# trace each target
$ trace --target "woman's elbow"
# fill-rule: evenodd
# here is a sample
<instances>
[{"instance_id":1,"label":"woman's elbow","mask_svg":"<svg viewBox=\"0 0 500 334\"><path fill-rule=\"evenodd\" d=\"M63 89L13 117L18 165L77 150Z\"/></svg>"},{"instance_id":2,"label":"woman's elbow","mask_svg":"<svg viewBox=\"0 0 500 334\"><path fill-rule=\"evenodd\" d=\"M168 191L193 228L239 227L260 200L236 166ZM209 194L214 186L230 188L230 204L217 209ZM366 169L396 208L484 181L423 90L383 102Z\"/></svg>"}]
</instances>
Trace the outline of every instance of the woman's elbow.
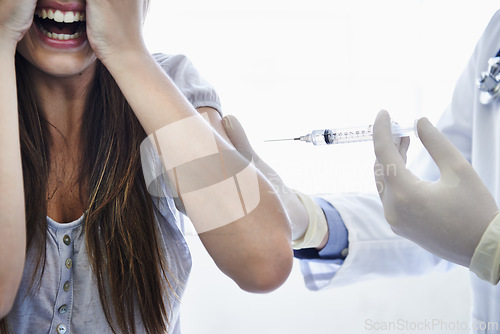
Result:
<instances>
[{"instance_id":1,"label":"woman's elbow","mask_svg":"<svg viewBox=\"0 0 500 334\"><path fill-rule=\"evenodd\" d=\"M0 319L2 319L9 314L13 306L15 298L15 294L13 298L12 294L1 290L0 295Z\"/></svg>"},{"instance_id":2,"label":"woman's elbow","mask_svg":"<svg viewBox=\"0 0 500 334\"><path fill-rule=\"evenodd\" d=\"M9 314L15 302L18 291L20 284L21 279L20 275L15 275L14 277L10 276L11 277L3 277L4 279L2 282L0 279L0 319L4 318L8 314Z\"/></svg>"},{"instance_id":3,"label":"woman's elbow","mask_svg":"<svg viewBox=\"0 0 500 334\"><path fill-rule=\"evenodd\" d=\"M268 275L267 273L251 280L245 280L245 282L239 282L239 287L243 290L252 293L268 293L273 291L280 287L284 283L288 277L289 273L285 275Z\"/></svg>"},{"instance_id":4,"label":"woman's elbow","mask_svg":"<svg viewBox=\"0 0 500 334\"><path fill-rule=\"evenodd\" d=\"M293 252L284 250L279 254L274 253L272 257L268 255L267 257L253 260L253 264L248 266L248 270L242 279L236 280L236 281L240 288L248 292L257 293L268 293L280 287L288 278L292 269L293 263Z\"/></svg>"}]
</instances>

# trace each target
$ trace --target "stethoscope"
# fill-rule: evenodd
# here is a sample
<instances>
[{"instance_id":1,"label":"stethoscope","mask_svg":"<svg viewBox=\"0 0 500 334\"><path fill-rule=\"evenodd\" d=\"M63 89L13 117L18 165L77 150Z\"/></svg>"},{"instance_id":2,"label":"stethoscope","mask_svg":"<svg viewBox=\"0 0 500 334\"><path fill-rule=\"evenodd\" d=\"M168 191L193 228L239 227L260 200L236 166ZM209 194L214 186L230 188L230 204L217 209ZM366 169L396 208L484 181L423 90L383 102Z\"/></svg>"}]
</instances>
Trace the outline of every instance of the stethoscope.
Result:
<instances>
[{"instance_id":1,"label":"stethoscope","mask_svg":"<svg viewBox=\"0 0 500 334\"><path fill-rule=\"evenodd\" d=\"M500 95L500 49L495 57L489 58L488 63L488 70L481 73L479 80L477 81L477 85L480 91L479 99L482 104L489 104Z\"/></svg>"}]
</instances>

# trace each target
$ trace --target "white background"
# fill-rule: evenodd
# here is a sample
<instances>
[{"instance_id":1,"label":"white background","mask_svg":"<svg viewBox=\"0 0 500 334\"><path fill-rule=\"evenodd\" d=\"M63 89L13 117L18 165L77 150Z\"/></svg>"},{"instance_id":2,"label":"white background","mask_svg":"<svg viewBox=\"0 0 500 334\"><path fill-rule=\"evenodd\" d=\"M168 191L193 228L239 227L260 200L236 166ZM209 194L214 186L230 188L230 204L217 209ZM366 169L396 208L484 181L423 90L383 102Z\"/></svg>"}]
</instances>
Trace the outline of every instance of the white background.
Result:
<instances>
[{"instance_id":1,"label":"white background","mask_svg":"<svg viewBox=\"0 0 500 334\"><path fill-rule=\"evenodd\" d=\"M206 79L216 87L221 99L224 113L236 115L244 126L255 149L293 187L308 193L374 191L372 168L374 158L371 142L333 147L318 147L298 142L266 143L262 140L302 135L314 129L363 125L372 123L378 110L384 107L398 123L412 123L415 118L427 116L435 123L450 100L454 84L465 65L480 34L497 8L497 1L431 0L344 0L257 0L251 1L223 0L187 0L177 1L153 0L144 34L151 52L186 54ZM187 236L193 258L193 271L182 304L182 329L184 334L325 333L359 334L366 333L396 333L392 331L370 331L369 323L408 321L408 329L399 333L467 333L435 326L433 330L415 331L410 326L438 320L452 328L453 323L466 323L469 318L470 298L467 271L461 267L448 273L414 277L379 279L345 288L316 292L308 291L304 286L297 261L288 281L275 292L265 295L254 295L243 292L217 269L196 236ZM412 150L419 149L419 144L413 137Z\"/></svg>"}]
</instances>

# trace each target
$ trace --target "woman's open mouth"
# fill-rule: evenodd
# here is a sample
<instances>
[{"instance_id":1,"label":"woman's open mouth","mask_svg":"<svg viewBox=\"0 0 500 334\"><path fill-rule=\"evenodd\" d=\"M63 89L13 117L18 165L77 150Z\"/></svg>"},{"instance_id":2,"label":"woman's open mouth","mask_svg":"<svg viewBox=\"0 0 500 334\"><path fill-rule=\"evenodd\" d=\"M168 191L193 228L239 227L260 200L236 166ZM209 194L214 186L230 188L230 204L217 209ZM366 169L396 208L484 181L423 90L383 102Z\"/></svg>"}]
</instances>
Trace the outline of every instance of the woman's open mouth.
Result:
<instances>
[{"instance_id":1,"label":"woman's open mouth","mask_svg":"<svg viewBox=\"0 0 500 334\"><path fill-rule=\"evenodd\" d=\"M74 40L84 36L86 29L85 12L73 11L68 11L64 12L60 10L45 8L37 8L35 12L34 22L41 33L50 39L62 41Z\"/></svg>"}]
</instances>

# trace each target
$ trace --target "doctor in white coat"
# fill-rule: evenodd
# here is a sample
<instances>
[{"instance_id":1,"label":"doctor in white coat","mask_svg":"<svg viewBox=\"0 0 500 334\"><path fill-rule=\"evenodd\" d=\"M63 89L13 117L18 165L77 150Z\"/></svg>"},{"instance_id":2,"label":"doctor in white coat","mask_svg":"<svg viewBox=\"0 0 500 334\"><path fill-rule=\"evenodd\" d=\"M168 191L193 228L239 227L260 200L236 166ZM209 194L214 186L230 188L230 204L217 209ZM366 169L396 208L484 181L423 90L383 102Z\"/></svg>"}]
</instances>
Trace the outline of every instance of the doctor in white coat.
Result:
<instances>
[{"instance_id":1,"label":"doctor in white coat","mask_svg":"<svg viewBox=\"0 0 500 334\"><path fill-rule=\"evenodd\" d=\"M500 219L497 215L500 201L500 97L485 105L479 101L480 92L476 83L482 72L488 70L488 60L496 55L500 48L500 10L494 16L481 37L465 70L458 80L450 106L441 117L436 130L426 119L418 121L419 136L427 150L411 163L409 171L405 166L408 138L403 139L399 145L394 145L390 132L389 117L386 112L379 113L374 128L374 143L376 156L375 175L379 194L331 195L314 198L287 188L273 170L262 161L250 146L241 126L233 116L227 116L226 130L236 149L251 152L257 166L272 182L280 194L293 226L293 242L297 257L302 258L301 265L307 287L314 290L350 284L379 276L394 276L420 274L438 270L446 270L455 263L469 267L473 298L471 325L472 333L500 333L500 288L497 284L500 276Z\"/></svg>"}]
</instances>

